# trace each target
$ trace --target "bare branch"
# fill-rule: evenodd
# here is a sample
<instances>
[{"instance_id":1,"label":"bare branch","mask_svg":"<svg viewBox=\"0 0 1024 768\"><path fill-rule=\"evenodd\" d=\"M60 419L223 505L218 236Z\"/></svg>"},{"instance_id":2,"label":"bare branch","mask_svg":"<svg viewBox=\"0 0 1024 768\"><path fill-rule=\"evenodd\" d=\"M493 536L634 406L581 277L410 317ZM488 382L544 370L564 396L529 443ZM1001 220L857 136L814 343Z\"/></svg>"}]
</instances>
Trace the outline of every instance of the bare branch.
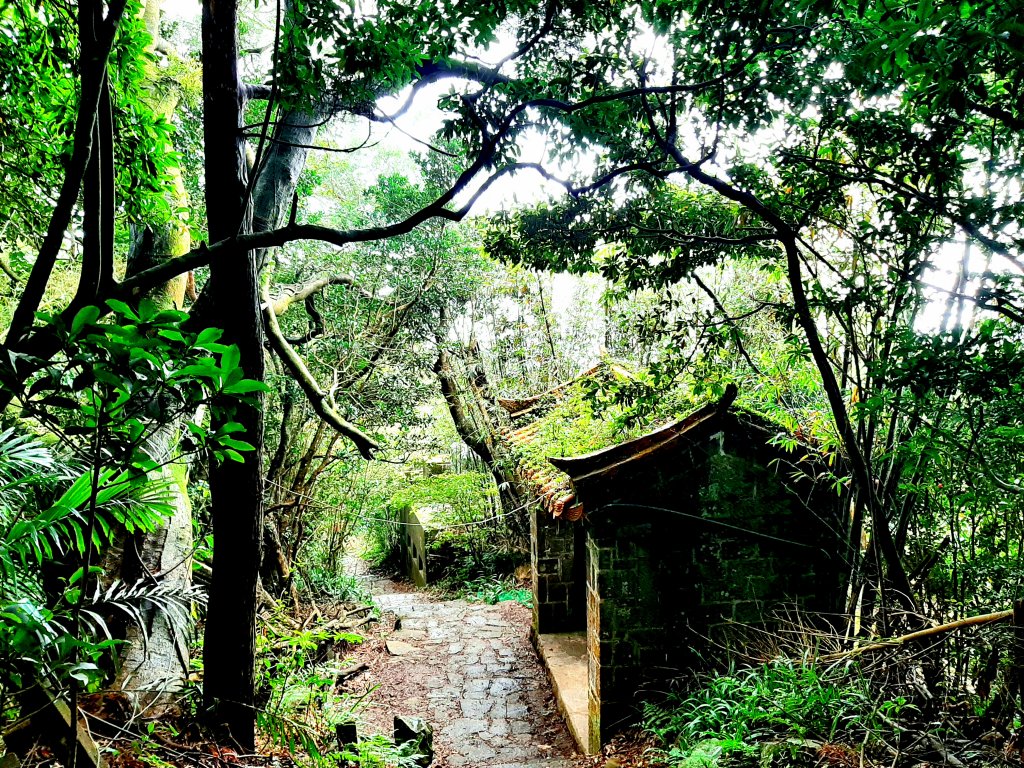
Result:
<instances>
[{"instance_id":1,"label":"bare branch","mask_svg":"<svg viewBox=\"0 0 1024 768\"><path fill-rule=\"evenodd\" d=\"M270 143L288 147L341 154L350 154L366 148L371 148L378 145L380 142L369 142L369 137L357 146L340 148L314 144L309 144L293 142L269 136L266 140ZM252 138L256 134L246 133L247 138Z\"/></svg>"},{"instance_id":2,"label":"bare branch","mask_svg":"<svg viewBox=\"0 0 1024 768\"><path fill-rule=\"evenodd\" d=\"M284 337L278 324L276 315L266 287L262 289L264 319L270 345L297 382L316 413L333 428L353 442L362 456L367 459L372 458L374 452L381 447L371 438L342 417L334 408L327 393L322 390L304 363Z\"/></svg>"},{"instance_id":3,"label":"bare branch","mask_svg":"<svg viewBox=\"0 0 1024 768\"><path fill-rule=\"evenodd\" d=\"M354 278L347 275L333 275L315 280L296 286L288 286L284 295L272 300L272 305L275 315L279 317L286 313L295 302L303 301L327 287L335 285L343 285L353 289L366 298L371 299L377 298L370 292L358 286Z\"/></svg>"},{"instance_id":4,"label":"bare branch","mask_svg":"<svg viewBox=\"0 0 1024 768\"><path fill-rule=\"evenodd\" d=\"M436 61L426 63L417 68L419 78L412 86L409 96L399 109L390 115L376 115L372 113L364 115L369 120L380 122L393 122L408 112L420 91L428 85L446 79L465 79L490 85L501 82L510 82L509 78L499 73L496 69L465 61Z\"/></svg>"},{"instance_id":5,"label":"bare branch","mask_svg":"<svg viewBox=\"0 0 1024 768\"><path fill-rule=\"evenodd\" d=\"M703 281L695 272L690 277L695 283L711 300L716 308L723 317L725 322L735 333L735 342L738 349L742 356L754 372L763 377L764 374L751 358L741 340L738 327L734 321L730 316L718 297Z\"/></svg>"},{"instance_id":6,"label":"bare branch","mask_svg":"<svg viewBox=\"0 0 1024 768\"><path fill-rule=\"evenodd\" d=\"M272 92L272 86L264 85L243 85L244 96L246 100L268 100Z\"/></svg>"}]
</instances>

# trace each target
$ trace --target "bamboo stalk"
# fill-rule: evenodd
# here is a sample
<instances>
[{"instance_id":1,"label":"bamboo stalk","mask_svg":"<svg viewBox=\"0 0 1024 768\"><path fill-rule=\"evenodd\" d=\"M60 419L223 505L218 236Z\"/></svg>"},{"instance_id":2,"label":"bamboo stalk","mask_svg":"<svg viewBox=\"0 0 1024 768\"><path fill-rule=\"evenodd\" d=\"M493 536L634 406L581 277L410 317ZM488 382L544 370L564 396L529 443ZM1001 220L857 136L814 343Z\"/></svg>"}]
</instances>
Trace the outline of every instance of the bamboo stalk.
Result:
<instances>
[{"instance_id":1,"label":"bamboo stalk","mask_svg":"<svg viewBox=\"0 0 1024 768\"><path fill-rule=\"evenodd\" d=\"M1013 618L1015 610L1009 609L992 613L966 618L917 631L901 636L844 651L833 653L818 657L817 661L835 661L870 652L902 646L913 641L946 633L967 627L989 624Z\"/></svg>"}]
</instances>

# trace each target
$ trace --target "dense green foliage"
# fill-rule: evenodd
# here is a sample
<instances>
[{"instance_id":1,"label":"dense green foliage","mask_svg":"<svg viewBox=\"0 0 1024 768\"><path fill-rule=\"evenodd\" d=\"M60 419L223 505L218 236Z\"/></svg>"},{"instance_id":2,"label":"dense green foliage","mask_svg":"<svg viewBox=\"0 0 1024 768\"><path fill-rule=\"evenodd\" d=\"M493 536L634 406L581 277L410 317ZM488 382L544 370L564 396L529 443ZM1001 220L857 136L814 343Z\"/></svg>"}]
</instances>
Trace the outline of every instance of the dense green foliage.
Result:
<instances>
[{"instance_id":1,"label":"dense green foliage","mask_svg":"<svg viewBox=\"0 0 1024 768\"><path fill-rule=\"evenodd\" d=\"M73 6L56 3L6 2L0 10L0 56L5 64L0 70L0 110L5 116L0 128L0 164L5 192L0 198L0 214L4 222L0 240L12 268L19 274L27 270L50 215L51 202L57 195L71 151L79 83L77 69L78 32ZM122 214L130 221L168 218L177 212L169 209L167 166L176 161L171 146L172 125L147 107L146 65L154 55L144 50L151 43L140 14L140 2L134 1L126 12L112 55L110 70L115 129L119 138L116 152L118 196Z\"/></svg>"},{"instance_id":2,"label":"dense green foliage","mask_svg":"<svg viewBox=\"0 0 1024 768\"><path fill-rule=\"evenodd\" d=\"M665 745L661 753L667 765L673 768L745 764L814 764L814 760L829 759L827 754L817 750L823 745L837 744L856 745L858 749L871 751L886 737L908 703L903 699L883 699L871 690L870 681L854 668L822 668L786 661L779 661L700 681L693 692L670 695L662 702L645 705L645 727ZM813 759L797 760L799 754L809 750ZM783 759L778 763L772 761L773 752ZM749 758L727 763L727 758Z\"/></svg>"},{"instance_id":3,"label":"dense green foliage","mask_svg":"<svg viewBox=\"0 0 1024 768\"><path fill-rule=\"evenodd\" d=\"M161 487L144 484L144 477L110 470L103 471L93 491L91 472L79 462L63 460L36 438L20 435L9 429L0 434L0 470L4 487L0 499L0 640L0 706L6 711L9 695L32 684L32 675L40 674L62 687L72 680L93 688L105 678L102 666L118 640L107 626L112 619L139 621L139 606L149 602L160 605L175 621L182 632L188 627L190 596L118 583L87 584L80 563L90 549L108 544L112 530L121 525L133 530L150 530L157 526L166 510Z\"/></svg>"},{"instance_id":4,"label":"dense green foliage","mask_svg":"<svg viewBox=\"0 0 1024 768\"><path fill-rule=\"evenodd\" d=\"M0 352L3 403L61 442L58 451L4 431L2 593L9 670L20 655L47 663L57 676L94 684L104 632L79 632L100 575L91 570L116 528L152 531L163 515L127 504L128 492L184 494L183 486L142 490L144 477L189 452L205 459L199 482L242 466L253 498L240 510L218 484L196 515L233 532L212 548L239 558L213 575L213 593L237 570L281 597L299 586L337 597L351 595L340 552L355 531L377 538L379 554L394 550L397 510L432 504L446 527L434 544L456 578L486 596L522 544L524 507L512 508L500 463L474 444L486 468L422 479L365 467L368 454L400 463L450 450L428 415L446 353L480 394L485 373L500 394L533 395L574 376L607 350L636 370L580 386L523 459L540 472L545 455L580 453L643 431L739 383L740 403L778 422L782 444L808 443L826 455L844 542L847 638L1001 608L1020 597L1024 533L1021 383L1024 313L1021 165L1024 121L1024 33L1019 0L894 4L821 0L461 3L205 2L201 52L189 29L160 41L159 2L15 2L0 7L0 266L8 280L0 310L9 331ZM957 639L930 658L932 682L948 693L965 689L984 653L989 684L1010 669L1006 655ZM459 223L484 196L537 175L559 194L528 208L507 201L476 230ZM140 301L150 291L180 305L166 281L193 269L200 292L190 317ZM252 642L255 589L246 589L236 638L213 638L223 661ZM228 696L252 720L253 670L243 658ZM237 347L192 326L241 296L249 305L220 319ZM374 148L392 132L414 135L425 156L416 162ZM586 275L568 309L549 277L531 269ZM272 338L274 367L264 381L259 311L269 329L278 318L284 339ZM428 136L414 107L429 98L439 111L437 135ZM54 564L68 571L44 585L31 569ZM224 238L190 251L184 231ZM992 717L1011 723L1009 703L991 698ZM114 279L173 256L179 265ZM165 450L151 450L153 433L166 426ZM232 279L206 282L209 264ZM487 431L477 418L467 442Z\"/></svg>"},{"instance_id":5,"label":"dense green foliage","mask_svg":"<svg viewBox=\"0 0 1024 768\"><path fill-rule=\"evenodd\" d=\"M498 593L514 589L507 582L514 569L526 559L523 542L511 533L497 500L493 479L486 473L474 470L431 474L429 463L421 476L392 477L392 490L372 516L363 519L368 548L367 556L379 566L400 570L403 521L411 511L428 532L427 564L430 583L453 593L482 594L489 602L497 583L502 585ZM509 599L520 599L520 595L511 595Z\"/></svg>"},{"instance_id":6,"label":"dense green foliage","mask_svg":"<svg viewBox=\"0 0 1024 768\"><path fill-rule=\"evenodd\" d=\"M171 512L172 476L161 475L162 468L184 461L182 455L162 453L153 437L158 431L209 408L227 416L218 430L211 430L205 422L185 421L190 449L208 451L220 461L237 461L254 447L239 438L229 410L213 403L218 394L242 401L265 385L244 379L237 362L237 349L218 343L219 331L192 332L183 327L184 313L159 310L145 302L136 310L112 301L117 322L100 322L98 307L82 308L69 328L61 328L69 354L40 370L22 402L23 415L36 430L47 432L48 444L8 429L2 433L3 497L0 507L0 675L5 708L7 694L44 682L60 692L70 686L93 690L111 676L113 653L122 642L118 629L127 623L139 626L144 641L149 628L146 611L158 610L177 634L185 637L193 630L192 603L205 601L203 593L143 579L126 582L100 567L104 553L125 536L144 536L165 524Z\"/></svg>"}]
</instances>

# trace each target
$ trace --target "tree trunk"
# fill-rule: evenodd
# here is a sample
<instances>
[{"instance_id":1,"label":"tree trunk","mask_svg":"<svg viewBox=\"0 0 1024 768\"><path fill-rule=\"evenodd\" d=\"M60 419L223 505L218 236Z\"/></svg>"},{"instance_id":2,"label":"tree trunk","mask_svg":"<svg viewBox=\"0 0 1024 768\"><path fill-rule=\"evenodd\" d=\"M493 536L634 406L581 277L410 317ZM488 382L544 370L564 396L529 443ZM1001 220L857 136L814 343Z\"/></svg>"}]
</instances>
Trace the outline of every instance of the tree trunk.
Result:
<instances>
[{"instance_id":1,"label":"tree trunk","mask_svg":"<svg viewBox=\"0 0 1024 768\"><path fill-rule=\"evenodd\" d=\"M204 666L204 700L215 719L243 749L253 749L255 739L254 678L256 596L263 530L263 420L261 404L236 406L233 419L245 428L245 439L256 448L240 462L228 461L210 464L211 513L214 542L213 574L205 631ZM250 229L246 197L245 147L242 131L243 93L238 77L237 0L203 0L202 31L206 200L210 241L225 239ZM251 252L237 252L211 262L209 294L212 323L225 331L224 342L239 346L241 367L247 379L264 380L263 335L256 264Z\"/></svg>"},{"instance_id":2,"label":"tree trunk","mask_svg":"<svg viewBox=\"0 0 1024 768\"><path fill-rule=\"evenodd\" d=\"M164 526L148 535L138 535L114 567L126 582L157 578L165 585L182 592L191 586L191 553L193 545L191 506L188 497L188 465L181 457L175 459L181 424L163 424L147 442L147 451L162 466L157 479L167 481L173 513ZM146 628L130 626L114 687L127 693L138 710L156 716L172 702L187 676L189 664L189 639L171 626L162 612L148 605L142 612ZM191 250L190 232L182 219L176 218L166 222L137 228L128 259L128 275L155 265L160 260L182 256ZM147 294L147 298L163 309L182 309L186 276L181 275ZM178 101L170 89L153 87L149 107L169 119ZM159 41L159 17L161 0L147 0L143 17L156 48ZM169 169L173 179L172 211L187 208L188 203L180 168ZM147 65L147 76L153 84L160 75L150 61Z\"/></svg>"},{"instance_id":3,"label":"tree trunk","mask_svg":"<svg viewBox=\"0 0 1024 768\"><path fill-rule=\"evenodd\" d=\"M304 168L308 153L308 147L314 144L319 131L331 114L324 106L307 111L290 110L282 112L274 129L273 141L261 161L253 191L253 232L269 231L283 225L292 206L299 178ZM262 269L265 256L261 253L256 264Z\"/></svg>"},{"instance_id":4,"label":"tree trunk","mask_svg":"<svg viewBox=\"0 0 1024 768\"><path fill-rule=\"evenodd\" d=\"M498 437L500 426L495 413L496 404L491 396L489 384L482 366L475 341L471 341L464 349L467 360L466 376L460 376L453 365L449 351L441 345L434 367L446 403L456 429L465 444L471 448L488 468L497 486L502 509L506 515L510 529L520 536L528 537L528 529L516 513L526 507L526 498L520 491L510 470L512 463L502 455Z\"/></svg>"},{"instance_id":5,"label":"tree trunk","mask_svg":"<svg viewBox=\"0 0 1024 768\"><path fill-rule=\"evenodd\" d=\"M138 711L145 711L148 716L156 716L166 709L181 690L189 668L189 638L182 627L173 628L163 611L146 605L141 611L146 627L129 626L114 688L126 693ZM174 511L164 525L150 534L136 537L134 545L125 549L121 565L121 578L128 582L155 581L178 592L185 592L192 584L192 511L187 492L188 468L183 458L164 465L158 477L170 481L170 502ZM147 450L157 461L166 462L176 453L179 433L177 424L161 426L147 442Z\"/></svg>"},{"instance_id":6,"label":"tree trunk","mask_svg":"<svg viewBox=\"0 0 1024 768\"><path fill-rule=\"evenodd\" d=\"M875 490L874 481L852 426L841 391L817 330L803 284L798 247L794 235L784 240L787 257L787 270L798 324L804 332L813 359L820 374L837 429L845 447L856 485L857 501L869 513L873 544L879 548L897 599L911 623L921 623L910 582L889 528L889 523Z\"/></svg>"},{"instance_id":7,"label":"tree trunk","mask_svg":"<svg viewBox=\"0 0 1024 768\"><path fill-rule=\"evenodd\" d=\"M253 232L268 231L283 225L295 202L296 188L308 155L308 147L315 143L319 130L330 116L330 112L322 107L307 111L285 111L279 117L273 133L274 140L260 161L257 178L253 186ZM274 597L283 597L286 590L294 607L298 609L298 592L291 575L291 567L275 519L265 521L263 561L260 570L264 588ZM293 405L292 399L297 394L289 383L278 442L268 476L279 483L284 479L280 474L288 444L292 437L289 433L289 418ZM257 269L262 269L266 261L266 251L260 251L255 254ZM270 494L276 498L280 492Z\"/></svg>"}]
</instances>

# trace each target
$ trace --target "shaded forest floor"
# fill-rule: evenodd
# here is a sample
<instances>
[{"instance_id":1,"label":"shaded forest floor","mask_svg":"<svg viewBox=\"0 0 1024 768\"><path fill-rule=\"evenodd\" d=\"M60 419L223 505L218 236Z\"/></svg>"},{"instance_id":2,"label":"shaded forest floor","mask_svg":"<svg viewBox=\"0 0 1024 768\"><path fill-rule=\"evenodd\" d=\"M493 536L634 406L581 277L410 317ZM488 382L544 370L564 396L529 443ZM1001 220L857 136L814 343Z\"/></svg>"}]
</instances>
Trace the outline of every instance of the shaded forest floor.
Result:
<instances>
[{"instance_id":1,"label":"shaded forest floor","mask_svg":"<svg viewBox=\"0 0 1024 768\"><path fill-rule=\"evenodd\" d=\"M349 672L339 677L331 692L353 702L360 739L391 738L395 716L420 717L432 726L435 768L588 768L650 765L640 734L623 736L595 757L579 754L558 710L548 678L529 639L531 610L515 602L485 603L443 598L405 583L370 573L362 561L349 561L362 587L371 594L379 610L379 620L358 627L363 643L321 644L309 657L336 658ZM198 690L190 690L180 709L159 718L132 717L128 704L119 694L95 694L82 702L87 728L109 768L166 768L248 766L264 768L288 768L318 764L305 754L301 739L292 740L298 751L290 754L286 739L261 738L256 754L248 754L227 741L213 737L191 713ZM354 609L353 604L303 604L300 614L285 618L280 612L265 615L263 621L281 622L313 633ZM55 768L62 765L55 752L39 744L23 761L20 768ZM330 765L383 765L375 762L347 762L343 759ZM333 734L321 734L321 744L333 743Z\"/></svg>"}]
</instances>

